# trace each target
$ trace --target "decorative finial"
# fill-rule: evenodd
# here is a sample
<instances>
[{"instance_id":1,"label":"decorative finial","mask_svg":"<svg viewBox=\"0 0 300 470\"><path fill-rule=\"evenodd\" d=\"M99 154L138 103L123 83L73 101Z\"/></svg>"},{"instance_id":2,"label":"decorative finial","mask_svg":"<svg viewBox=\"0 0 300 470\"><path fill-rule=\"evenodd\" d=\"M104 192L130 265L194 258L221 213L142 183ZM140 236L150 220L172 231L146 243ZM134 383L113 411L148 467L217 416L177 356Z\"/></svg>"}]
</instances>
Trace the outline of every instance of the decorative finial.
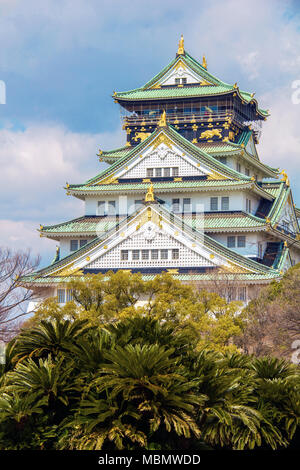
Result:
<instances>
[{"instance_id":1,"label":"decorative finial","mask_svg":"<svg viewBox=\"0 0 300 470\"><path fill-rule=\"evenodd\" d=\"M179 55L183 55L184 53L184 38L182 34L179 42L177 54Z\"/></svg>"},{"instance_id":2,"label":"decorative finial","mask_svg":"<svg viewBox=\"0 0 300 470\"><path fill-rule=\"evenodd\" d=\"M237 82L236 82L233 87L234 88L236 89L237 87Z\"/></svg>"},{"instance_id":3,"label":"decorative finial","mask_svg":"<svg viewBox=\"0 0 300 470\"><path fill-rule=\"evenodd\" d=\"M66 182L66 188L70 188L68 187L70 186L68 182Z\"/></svg>"},{"instance_id":4,"label":"decorative finial","mask_svg":"<svg viewBox=\"0 0 300 470\"><path fill-rule=\"evenodd\" d=\"M167 126L166 117L166 111L164 110L159 120L158 125L160 127L165 127Z\"/></svg>"},{"instance_id":5,"label":"decorative finial","mask_svg":"<svg viewBox=\"0 0 300 470\"><path fill-rule=\"evenodd\" d=\"M282 180L280 180L285 182L288 187L289 185L289 181L288 176L285 170L282 170L279 174L283 176Z\"/></svg>"},{"instance_id":6,"label":"decorative finial","mask_svg":"<svg viewBox=\"0 0 300 470\"><path fill-rule=\"evenodd\" d=\"M153 189L153 185L151 182L151 185L150 185L147 193L145 197L145 202L150 202L154 201L154 194Z\"/></svg>"},{"instance_id":7,"label":"decorative finial","mask_svg":"<svg viewBox=\"0 0 300 470\"><path fill-rule=\"evenodd\" d=\"M207 62L204 54L203 56L202 67L206 69L207 69Z\"/></svg>"}]
</instances>

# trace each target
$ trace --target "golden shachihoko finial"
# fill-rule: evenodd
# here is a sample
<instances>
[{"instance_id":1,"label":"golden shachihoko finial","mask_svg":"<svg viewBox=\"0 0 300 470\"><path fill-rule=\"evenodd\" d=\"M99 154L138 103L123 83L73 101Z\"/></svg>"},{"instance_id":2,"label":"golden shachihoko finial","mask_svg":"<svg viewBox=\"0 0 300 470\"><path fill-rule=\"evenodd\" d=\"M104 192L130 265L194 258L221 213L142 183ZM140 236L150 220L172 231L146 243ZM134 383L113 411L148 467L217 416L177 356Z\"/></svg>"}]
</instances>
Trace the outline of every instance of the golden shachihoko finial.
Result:
<instances>
[{"instance_id":1,"label":"golden shachihoko finial","mask_svg":"<svg viewBox=\"0 0 300 470\"><path fill-rule=\"evenodd\" d=\"M152 182L148 189L148 193L147 191L145 198L145 202L149 202L154 201L154 194L153 189L153 185Z\"/></svg>"},{"instance_id":2,"label":"golden shachihoko finial","mask_svg":"<svg viewBox=\"0 0 300 470\"><path fill-rule=\"evenodd\" d=\"M182 34L179 42L177 54L180 55L184 54L184 38Z\"/></svg>"},{"instance_id":3,"label":"golden shachihoko finial","mask_svg":"<svg viewBox=\"0 0 300 470\"><path fill-rule=\"evenodd\" d=\"M204 54L203 56L202 67L205 67L203 68L207 69L207 62Z\"/></svg>"},{"instance_id":4,"label":"golden shachihoko finial","mask_svg":"<svg viewBox=\"0 0 300 470\"><path fill-rule=\"evenodd\" d=\"M159 120L158 125L160 127L165 127L167 125L166 118L166 111L164 110Z\"/></svg>"}]
</instances>

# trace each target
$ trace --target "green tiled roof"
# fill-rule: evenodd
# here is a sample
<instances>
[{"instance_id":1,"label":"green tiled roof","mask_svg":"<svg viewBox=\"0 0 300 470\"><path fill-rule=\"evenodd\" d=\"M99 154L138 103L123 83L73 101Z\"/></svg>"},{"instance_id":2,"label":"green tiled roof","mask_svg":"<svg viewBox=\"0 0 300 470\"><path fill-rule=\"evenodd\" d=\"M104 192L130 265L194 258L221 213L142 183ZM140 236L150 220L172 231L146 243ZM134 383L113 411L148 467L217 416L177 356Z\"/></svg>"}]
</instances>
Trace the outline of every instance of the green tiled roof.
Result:
<instances>
[{"instance_id":1,"label":"green tiled roof","mask_svg":"<svg viewBox=\"0 0 300 470\"><path fill-rule=\"evenodd\" d=\"M210 73L198 62L186 52L184 54L179 56L174 59L160 72L142 87L123 92L117 92L113 95L114 99L122 101L164 99L183 97L183 98L215 95L219 95L236 92L240 97L240 98L248 103L251 101L256 105L257 112L264 117L268 116L268 112L258 108L258 104L251 94L247 92L241 91L233 85L228 84L222 81ZM204 80L213 84L211 85L174 87L158 88L151 88L179 61L183 61Z\"/></svg>"},{"instance_id":2,"label":"green tiled roof","mask_svg":"<svg viewBox=\"0 0 300 470\"><path fill-rule=\"evenodd\" d=\"M100 161L101 159L109 163L112 163L122 157L128 154L128 153L131 149L130 147L126 146L123 147L108 151L102 151L99 153Z\"/></svg>"},{"instance_id":3,"label":"green tiled roof","mask_svg":"<svg viewBox=\"0 0 300 470\"><path fill-rule=\"evenodd\" d=\"M108 168L101 172L101 173L90 179L82 186L96 184L104 178L114 174L131 159L142 151L147 146L163 131L167 136L184 149L186 150L201 163L214 171L218 172L230 178L235 179L250 181L251 178L223 164L205 152L196 145L192 143L179 134L172 126L167 126L163 128L159 127L149 136L145 140L134 147L124 156L119 159ZM70 185L70 188L79 186L81 185Z\"/></svg>"},{"instance_id":4,"label":"green tiled roof","mask_svg":"<svg viewBox=\"0 0 300 470\"><path fill-rule=\"evenodd\" d=\"M92 217L84 216L64 223L48 226L44 226L41 232L47 235L56 234L66 235L67 234L89 234L94 237L98 233L104 234L117 225L118 221L116 217L110 216L100 217L102 216ZM230 212L226 213L204 213L204 229L210 231L224 229L237 230L249 228L257 228L266 226L265 220L243 212L233 213ZM203 217L199 216L185 215L183 219L186 224L197 230L202 228Z\"/></svg>"},{"instance_id":5,"label":"green tiled roof","mask_svg":"<svg viewBox=\"0 0 300 470\"><path fill-rule=\"evenodd\" d=\"M203 189L220 189L229 187L233 189L237 189L251 187L252 183L248 181L226 180L202 180L198 181L187 181L153 182L154 187L154 191L159 190L164 190L169 189L174 190L182 188L202 190ZM150 183L143 182L138 183L117 183L109 184L87 185L69 185L69 191L87 192L87 193L95 191L105 192L108 191L147 191Z\"/></svg>"}]
</instances>

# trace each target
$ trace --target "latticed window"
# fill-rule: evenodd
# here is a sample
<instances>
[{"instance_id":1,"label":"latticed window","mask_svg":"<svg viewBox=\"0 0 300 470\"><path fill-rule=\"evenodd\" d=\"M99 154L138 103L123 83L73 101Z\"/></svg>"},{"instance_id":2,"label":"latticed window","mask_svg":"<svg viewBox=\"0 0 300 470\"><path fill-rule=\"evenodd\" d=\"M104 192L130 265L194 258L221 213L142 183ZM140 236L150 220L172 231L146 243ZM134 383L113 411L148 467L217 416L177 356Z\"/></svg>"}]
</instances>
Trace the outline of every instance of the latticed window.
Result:
<instances>
[{"instance_id":1,"label":"latticed window","mask_svg":"<svg viewBox=\"0 0 300 470\"><path fill-rule=\"evenodd\" d=\"M158 249L152 249L151 252L151 257L153 260L157 260L158 258Z\"/></svg>"},{"instance_id":2,"label":"latticed window","mask_svg":"<svg viewBox=\"0 0 300 470\"><path fill-rule=\"evenodd\" d=\"M121 250L121 260L128 260L128 250Z\"/></svg>"},{"instance_id":3,"label":"latticed window","mask_svg":"<svg viewBox=\"0 0 300 470\"><path fill-rule=\"evenodd\" d=\"M58 289L57 292L58 303L65 303L65 289Z\"/></svg>"},{"instance_id":4,"label":"latticed window","mask_svg":"<svg viewBox=\"0 0 300 470\"><path fill-rule=\"evenodd\" d=\"M67 289L66 292L66 298L67 302L72 301L73 299L73 290L71 289Z\"/></svg>"},{"instance_id":5,"label":"latticed window","mask_svg":"<svg viewBox=\"0 0 300 470\"><path fill-rule=\"evenodd\" d=\"M227 165L227 157L220 157L220 159L219 159L222 164Z\"/></svg>"},{"instance_id":6,"label":"latticed window","mask_svg":"<svg viewBox=\"0 0 300 470\"><path fill-rule=\"evenodd\" d=\"M236 170L239 172L241 172L241 167L240 163L237 163L236 166Z\"/></svg>"},{"instance_id":7,"label":"latticed window","mask_svg":"<svg viewBox=\"0 0 300 470\"><path fill-rule=\"evenodd\" d=\"M171 168L164 168L164 177L170 177L170 172Z\"/></svg>"},{"instance_id":8,"label":"latticed window","mask_svg":"<svg viewBox=\"0 0 300 470\"><path fill-rule=\"evenodd\" d=\"M240 287L238 290L238 300L242 301L246 301L246 287Z\"/></svg>"},{"instance_id":9,"label":"latticed window","mask_svg":"<svg viewBox=\"0 0 300 470\"><path fill-rule=\"evenodd\" d=\"M154 169L152 168L147 168L146 173L148 178L149 178L153 177Z\"/></svg>"},{"instance_id":10,"label":"latticed window","mask_svg":"<svg viewBox=\"0 0 300 470\"><path fill-rule=\"evenodd\" d=\"M246 176L250 176L250 171L247 167L245 170L245 172Z\"/></svg>"},{"instance_id":11,"label":"latticed window","mask_svg":"<svg viewBox=\"0 0 300 470\"><path fill-rule=\"evenodd\" d=\"M237 239L237 246L240 247L245 247L246 245L246 237L244 236L238 236Z\"/></svg>"},{"instance_id":12,"label":"latticed window","mask_svg":"<svg viewBox=\"0 0 300 470\"><path fill-rule=\"evenodd\" d=\"M234 248L236 245L236 240L235 236L228 236L227 239L227 247L232 248Z\"/></svg>"},{"instance_id":13,"label":"latticed window","mask_svg":"<svg viewBox=\"0 0 300 470\"><path fill-rule=\"evenodd\" d=\"M168 259L168 250L166 249L162 249L161 252L161 259Z\"/></svg>"},{"instance_id":14,"label":"latticed window","mask_svg":"<svg viewBox=\"0 0 300 470\"><path fill-rule=\"evenodd\" d=\"M222 211L226 211L229 210L229 197L222 197L221 200L221 209Z\"/></svg>"},{"instance_id":15,"label":"latticed window","mask_svg":"<svg viewBox=\"0 0 300 470\"><path fill-rule=\"evenodd\" d=\"M172 211L175 212L179 212L180 199L175 198L177 199L172 199Z\"/></svg>"},{"instance_id":16,"label":"latticed window","mask_svg":"<svg viewBox=\"0 0 300 470\"><path fill-rule=\"evenodd\" d=\"M78 240L71 240L70 243L70 251L74 251L78 250Z\"/></svg>"},{"instance_id":17,"label":"latticed window","mask_svg":"<svg viewBox=\"0 0 300 470\"><path fill-rule=\"evenodd\" d=\"M218 209L218 197L211 197L210 200L210 210L213 211L217 211Z\"/></svg>"},{"instance_id":18,"label":"latticed window","mask_svg":"<svg viewBox=\"0 0 300 470\"><path fill-rule=\"evenodd\" d=\"M175 260L179 259L179 249L172 249L172 259L177 259Z\"/></svg>"},{"instance_id":19,"label":"latticed window","mask_svg":"<svg viewBox=\"0 0 300 470\"><path fill-rule=\"evenodd\" d=\"M81 239L80 242L80 247L82 247L87 244L87 240L85 239Z\"/></svg>"},{"instance_id":20,"label":"latticed window","mask_svg":"<svg viewBox=\"0 0 300 470\"><path fill-rule=\"evenodd\" d=\"M140 251L138 250L132 250L132 259L135 260L139 260L140 258Z\"/></svg>"},{"instance_id":21,"label":"latticed window","mask_svg":"<svg viewBox=\"0 0 300 470\"><path fill-rule=\"evenodd\" d=\"M148 260L149 258L149 250L142 250L142 260Z\"/></svg>"},{"instance_id":22,"label":"latticed window","mask_svg":"<svg viewBox=\"0 0 300 470\"><path fill-rule=\"evenodd\" d=\"M98 215L103 216L101 215L105 215L105 201L98 201Z\"/></svg>"},{"instance_id":23,"label":"latticed window","mask_svg":"<svg viewBox=\"0 0 300 470\"><path fill-rule=\"evenodd\" d=\"M114 215L116 212L116 201L109 201L108 204L108 214L110 215Z\"/></svg>"},{"instance_id":24,"label":"latticed window","mask_svg":"<svg viewBox=\"0 0 300 470\"><path fill-rule=\"evenodd\" d=\"M155 176L157 177L161 177L162 175L162 168L156 168L155 171Z\"/></svg>"},{"instance_id":25,"label":"latticed window","mask_svg":"<svg viewBox=\"0 0 300 470\"><path fill-rule=\"evenodd\" d=\"M183 198L183 212L191 212L191 199L189 198Z\"/></svg>"},{"instance_id":26,"label":"latticed window","mask_svg":"<svg viewBox=\"0 0 300 470\"><path fill-rule=\"evenodd\" d=\"M179 172L179 168L177 167L173 167L172 170L172 176L178 176Z\"/></svg>"}]
</instances>

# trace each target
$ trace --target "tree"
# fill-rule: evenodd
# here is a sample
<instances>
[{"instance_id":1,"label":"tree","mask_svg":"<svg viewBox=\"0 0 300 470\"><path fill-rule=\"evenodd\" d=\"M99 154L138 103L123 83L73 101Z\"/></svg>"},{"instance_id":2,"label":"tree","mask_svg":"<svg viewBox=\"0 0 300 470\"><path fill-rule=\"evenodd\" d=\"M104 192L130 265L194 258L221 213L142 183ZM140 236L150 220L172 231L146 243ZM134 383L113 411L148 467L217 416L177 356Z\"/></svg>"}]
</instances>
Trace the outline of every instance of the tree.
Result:
<instances>
[{"instance_id":1,"label":"tree","mask_svg":"<svg viewBox=\"0 0 300 470\"><path fill-rule=\"evenodd\" d=\"M39 257L33 258L31 256L30 251L20 251L14 252L8 249L0 248L0 339L5 340L18 330L17 321L22 317L27 314L27 310L28 302L34 298L35 294L31 291L23 287L21 282L21 278L29 274L36 269L39 263Z\"/></svg>"},{"instance_id":2,"label":"tree","mask_svg":"<svg viewBox=\"0 0 300 470\"><path fill-rule=\"evenodd\" d=\"M129 318L137 314L150 317L173 325L177 330L184 330L197 339L200 347L208 344L218 350L226 349L237 350L233 342L234 337L241 333L243 326L239 313L241 306L240 302L229 302L218 295L204 290L198 290L190 285L185 285L167 273L163 273L148 281L143 280L141 274L132 274L119 271L115 273L109 272L105 274L90 275L71 281L68 286L72 291L75 302L69 302L61 307L54 299L48 299L41 305L33 317L24 324L24 328L31 327L44 319L57 319L70 318L87 319L90 324L97 326L116 322L121 319Z\"/></svg>"},{"instance_id":3,"label":"tree","mask_svg":"<svg viewBox=\"0 0 300 470\"><path fill-rule=\"evenodd\" d=\"M300 340L300 263L291 268L285 273L280 281L274 281L267 286L261 289L260 293L257 298L252 300L244 310L241 315L244 321L244 333L237 339L237 344L247 352L260 356L267 354L290 358L293 352L292 345L295 340Z\"/></svg>"}]
</instances>

